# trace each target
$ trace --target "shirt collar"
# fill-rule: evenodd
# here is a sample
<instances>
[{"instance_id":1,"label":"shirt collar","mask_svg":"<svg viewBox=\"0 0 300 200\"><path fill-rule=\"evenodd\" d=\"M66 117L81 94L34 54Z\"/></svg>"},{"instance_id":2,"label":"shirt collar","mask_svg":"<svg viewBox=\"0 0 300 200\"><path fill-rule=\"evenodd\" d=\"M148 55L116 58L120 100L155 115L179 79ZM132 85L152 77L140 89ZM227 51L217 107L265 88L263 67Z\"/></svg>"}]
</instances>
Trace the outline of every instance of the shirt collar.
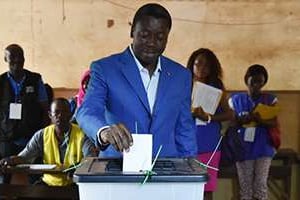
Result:
<instances>
[{"instance_id":1,"label":"shirt collar","mask_svg":"<svg viewBox=\"0 0 300 200\"><path fill-rule=\"evenodd\" d=\"M25 73L21 80L22 81L18 82L14 79L10 73L11 72L7 72L7 76L9 80L10 78L10 80L15 82L16 83L23 83L26 77L26 75Z\"/></svg>"},{"instance_id":2,"label":"shirt collar","mask_svg":"<svg viewBox=\"0 0 300 200\"><path fill-rule=\"evenodd\" d=\"M61 141L61 145L65 145L69 143L71 131L72 127L70 125L70 127L64 134L64 138L62 142Z\"/></svg>"},{"instance_id":3,"label":"shirt collar","mask_svg":"<svg viewBox=\"0 0 300 200\"><path fill-rule=\"evenodd\" d=\"M136 57L132 48L132 45L129 45L129 47L131 54L132 54L136 64L140 72L145 70L147 68L143 67L143 66ZM161 63L160 58L159 56L156 68L153 74L154 75L155 75L159 72L161 72Z\"/></svg>"}]
</instances>

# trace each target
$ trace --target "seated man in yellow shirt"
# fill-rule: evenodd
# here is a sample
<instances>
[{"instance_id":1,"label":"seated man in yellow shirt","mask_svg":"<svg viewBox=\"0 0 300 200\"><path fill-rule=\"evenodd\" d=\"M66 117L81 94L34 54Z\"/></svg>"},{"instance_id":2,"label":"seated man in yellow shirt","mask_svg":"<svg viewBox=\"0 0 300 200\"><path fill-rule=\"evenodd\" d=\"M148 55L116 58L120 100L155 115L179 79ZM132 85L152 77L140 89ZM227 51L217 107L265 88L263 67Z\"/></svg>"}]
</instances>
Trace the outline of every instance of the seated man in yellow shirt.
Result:
<instances>
[{"instance_id":1,"label":"seated man in yellow shirt","mask_svg":"<svg viewBox=\"0 0 300 200\"><path fill-rule=\"evenodd\" d=\"M34 158L41 156L44 164L56 164L58 167L67 168L81 161L84 156L94 156L91 151L94 147L91 141L86 137L82 131L77 125L70 123L71 115L70 106L68 100L63 98L57 98L52 102L49 114L52 124L36 132L27 145L17 156L11 156L0 161L0 166L4 167L8 165L14 165L28 163ZM50 186L64 186L72 184L72 180L65 174L44 174L41 181Z\"/></svg>"}]
</instances>

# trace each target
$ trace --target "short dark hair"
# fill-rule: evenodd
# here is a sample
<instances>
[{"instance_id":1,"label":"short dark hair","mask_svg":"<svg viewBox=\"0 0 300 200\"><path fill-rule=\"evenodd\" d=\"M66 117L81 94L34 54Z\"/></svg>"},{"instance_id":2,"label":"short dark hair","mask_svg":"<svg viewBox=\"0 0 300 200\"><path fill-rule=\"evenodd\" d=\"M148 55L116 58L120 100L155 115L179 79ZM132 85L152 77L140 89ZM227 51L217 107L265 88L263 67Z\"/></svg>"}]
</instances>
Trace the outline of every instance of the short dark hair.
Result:
<instances>
[{"instance_id":1,"label":"short dark hair","mask_svg":"<svg viewBox=\"0 0 300 200\"><path fill-rule=\"evenodd\" d=\"M172 21L171 16L167 9L162 6L159 4L154 3L150 3L144 5L138 9L134 16L131 29L130 36L132 37L133 28L134 28L138 21L139 22L143 17L148 16L150 16L159 19L163 19L167 20L168 25L168 29L170 30L172 26Z\"/></svg>"},{"instance_id":2,"label":"short dark hair","mask_svg":"<svg viewBox=\"0 0 300 200\"><path fill-rule=\"evenodd\" d=\"M11 44L9 45L4 49L10 52L14 51L15 52L22 56L23 56L24 59L24 52L21 46L17 44Z\"/></svg>"},{"instance_id":3,"label":"short dark hair","mask_svg":"<svg viewBox=\"0 0 300 200\"><path fill-rule=\"evenodd\" d=\"M52 102L51 105L55 103L59 103L58 102L63 104L67 107L69 108L70 114L71 112L71 107L69 101L65 98L61 97L57 97L59 98L55 98Z\"/></svg>"},{"instance_id":4,"label":"short dark hair","mask_svg":"<svg viewBox=\"0 0 300 200\"><path fill-rule=\"evenodd\" d=\"M266 69L263 65L256 64L252 65L248 68L244 77L244 81L247 86L247 81L249 77L257 75L263 75L265 77L265 81L264 84L266 84L268 80L268 73Z\"/></svg>"}]
</instances>

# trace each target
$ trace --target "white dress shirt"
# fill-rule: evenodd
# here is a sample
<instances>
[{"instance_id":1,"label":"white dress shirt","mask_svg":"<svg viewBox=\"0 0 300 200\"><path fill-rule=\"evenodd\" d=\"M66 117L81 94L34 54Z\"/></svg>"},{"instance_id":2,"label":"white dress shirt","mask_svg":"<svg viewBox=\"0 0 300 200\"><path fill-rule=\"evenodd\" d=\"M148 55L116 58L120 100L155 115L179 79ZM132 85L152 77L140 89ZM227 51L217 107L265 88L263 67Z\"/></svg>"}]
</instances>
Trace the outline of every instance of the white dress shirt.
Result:
<instances>
[{"instance_id":1,"label":"white dress shirt","mask_svg":"<svg viewBox=\"0 0 300 200\"><path fill-rule=\"evenodd\" d=\"M129 47L132 54L134 58L135 62L138 67L140 74L145 90L147 94L148 101L150 108L152 114L153 110L153 109L156 97L158 85L161 70L161 66L160 57L158 60L156 68L151 78L149 72L145 67L144 68L136 57L132 49L132 48L131 44Z\"/></svg>"}]
</instances>

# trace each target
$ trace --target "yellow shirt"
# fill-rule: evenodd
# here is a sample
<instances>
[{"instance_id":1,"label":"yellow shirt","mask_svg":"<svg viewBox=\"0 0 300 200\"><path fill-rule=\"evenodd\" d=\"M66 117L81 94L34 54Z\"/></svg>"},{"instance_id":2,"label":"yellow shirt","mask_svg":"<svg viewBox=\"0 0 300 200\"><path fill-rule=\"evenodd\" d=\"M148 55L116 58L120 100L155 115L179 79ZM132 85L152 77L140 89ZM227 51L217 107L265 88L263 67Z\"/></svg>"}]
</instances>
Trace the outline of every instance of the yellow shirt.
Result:
<instances>
[{"instance_id":1,"label":"yellow shirt","mask_svg":"<svg viewBox=\"0 0 300 200\"><path fill-rule=\"evenodd\" d=\"M63 163L61 163L60 158L58 143L55 133L54 129L54 125L47 126L44 130L43 140L44 144L43 157L43 162L46 164L55 164L60 167L68 168L68 167L81 161L83 157L82 148L83 143L84 139L84 135L81 129L76 125L72 123L69 142L67 147ZM71 179L65 174L44 174L42 180L46 183L51 186L62 186L69 185L73 183Z\"/></svg>"}]
</instances>

